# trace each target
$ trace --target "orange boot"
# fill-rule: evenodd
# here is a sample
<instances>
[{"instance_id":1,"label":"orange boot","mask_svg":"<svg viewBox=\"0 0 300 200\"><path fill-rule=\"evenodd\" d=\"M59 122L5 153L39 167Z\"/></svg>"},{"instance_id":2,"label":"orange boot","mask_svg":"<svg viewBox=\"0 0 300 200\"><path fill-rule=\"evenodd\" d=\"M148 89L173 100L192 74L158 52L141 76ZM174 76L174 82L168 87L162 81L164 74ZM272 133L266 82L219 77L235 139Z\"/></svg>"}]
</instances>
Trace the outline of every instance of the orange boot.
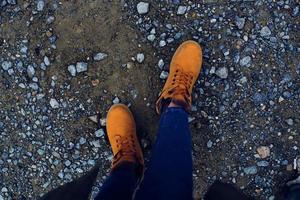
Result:
<instances>
[{"instance_id":1,"label":"orange boot","mask_svg":"<svg viewBox=\"0 0 300 200\"><path fill-rule=\"evenodd\" d=\"M144 164L143 155L136 133L136 129L135 122L133 116L128 107L122 104L116 104L111 107L107 115L107 131L108 137L114 156L112 164L112 170L120 164L124 162L129 162L137 164L137 174L141 176L144 169Z\"/></svg>"},{"instance_id":2,"label":"orange boot","mask_svg":"<svg viewBox=\"0 0 300 200\"><path fill-rule=\"evenodd\" d=\"M202 65L202 50L200 46L197 42L191 41L186 41L178 47L172 59L170 66L170 72L167 80L158 100L156 104L156 109L159 114L161 113L163 107L169 104L171 101L178 105L182 106L186 110L190 109L192 100L191 95L193 86L197 79L201 69Z\"/></svg>"}]
</instances>

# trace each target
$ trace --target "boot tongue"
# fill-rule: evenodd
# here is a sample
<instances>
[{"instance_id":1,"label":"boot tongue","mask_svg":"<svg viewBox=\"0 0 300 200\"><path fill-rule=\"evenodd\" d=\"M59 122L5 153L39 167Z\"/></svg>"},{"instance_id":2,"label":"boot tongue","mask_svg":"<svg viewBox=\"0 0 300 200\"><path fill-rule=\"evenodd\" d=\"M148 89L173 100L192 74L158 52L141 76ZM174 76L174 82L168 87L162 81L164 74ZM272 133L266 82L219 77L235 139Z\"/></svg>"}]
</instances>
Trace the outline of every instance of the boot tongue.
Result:
<instances>
[{"instance_id":1,"label":"boot tongue","mask_svg":"<svg viewBox=\"0 0 300 200\"><path fill-rule=\"evenodd\" d=\"M180 94L175 94L172 98L172 102L174 102L176 104L182 106L186 111L189 107L189 104L188 103L184 97L184 95Z\"/></svg>"}]
</instances>

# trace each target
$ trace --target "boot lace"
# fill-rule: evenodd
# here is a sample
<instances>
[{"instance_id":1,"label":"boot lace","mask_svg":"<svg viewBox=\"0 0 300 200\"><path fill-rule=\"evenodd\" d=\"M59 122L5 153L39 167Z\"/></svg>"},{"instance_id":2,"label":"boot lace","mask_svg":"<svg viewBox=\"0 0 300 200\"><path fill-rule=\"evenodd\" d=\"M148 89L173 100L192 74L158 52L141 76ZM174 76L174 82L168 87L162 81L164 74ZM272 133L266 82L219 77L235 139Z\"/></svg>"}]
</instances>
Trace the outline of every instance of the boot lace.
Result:
<instances>
[{"instance_id":1,"label":"boot lace","mask_svg":"<svg viewBox=\"0 0 300 200\"><path fill-rule=\"evenodd\" d=\"M188 100L191 95L189 91L190 88L192 87L193 75L192 73L186 73L178 69L175 72L175 73L172 80L172 88L171 86L168 90L168 94L176 95L182 95L188 102Z\"/></svg>"},{"instance_id":2,"label":"boot lace","mask_svg":"<svg viewBox=\"0 0 300 200\"><path fill-rule=\"evenodd\" d=\"M131 135L128 137L122 137L119 135L117 135L116 138L117 148L119 149L118 153L114 156L113 164L117 163L123 156L128 157L133 158L131 157L136 157L137 153L137 149L135 144L133 136Z\"/></svg>"}]
</instances>

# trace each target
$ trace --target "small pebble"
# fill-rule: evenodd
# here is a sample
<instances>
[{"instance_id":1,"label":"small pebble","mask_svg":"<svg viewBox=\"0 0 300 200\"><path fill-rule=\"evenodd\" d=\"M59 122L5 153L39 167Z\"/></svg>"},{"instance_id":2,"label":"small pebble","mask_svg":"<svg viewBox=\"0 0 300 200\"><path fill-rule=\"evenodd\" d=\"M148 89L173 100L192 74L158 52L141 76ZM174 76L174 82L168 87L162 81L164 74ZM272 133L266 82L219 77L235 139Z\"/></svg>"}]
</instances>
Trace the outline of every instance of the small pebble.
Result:
<instances>
[{"instance_id":1,"label":"small pebble","mask_svg":"<svg viewBox=\"0 0 300 200\"><path fill-rule=\"evenodd\" d=\"M139 2L137 5L137 10L139 14L147 14L149 10L149 3L145 2Z\"/></svg>"},{"instance_id":2,"label":"small pebble","mask_svg":"<svg viewBox=\"0 0 300 200\"><path fill-rule=\"evenodd\" d=\"M185 14L187 10L187 6L179 6L177 10L177 15L184 15Z\"/></svg>"},{"instance_id":3,"label":"small pebble","mask_svg":"<svg viewBox=\"0 0 300 200\"><path fill-rule=\"evenodd\" d=\"M37 3L37 11L42 11L44 9L45 3L43 0L38 0Z\"/></svg>"},{"instance_id":4,"label":"small pebble","mask_svg":"<svg viewBox=\"0 0 300 200\"><path fill-rule=\"evenodd\" d=\"M162 71L160 75L160 79L163 79L164 80L165 78L166 80L169 74L168 72L164 71Z\"/></svg>"},{"instance_id":5,"label":"small pebble","mask_svg":"<svg viewBox=\"0 0 300 200\"><path fill-rule=\"evenodd\" d=\"M142 63L144 61L145 57L143 53L138 53L136 57L136 59L138 63Z\"/></svg>"},{"instance_id":6,"label":"small pebble","mask_svg":"<svg viewBox=\"0 0 300 200\"><path fill-rule=\"evenodd\" d=\"M240 65L240 66L244 67L245 66L249 66L251 63L251 57L249 56L245 56L247 57L242 58L239 63Z\"/></svg>"},{"instance_id":7,"label":"small pebble","mask_svg":"<svg viewBox=\"0 0 300 200\"><path fill-rule=\"evenodd\" d=\"M77 73L83 72L87 71L88 64L84 62L77 62L76 65L76 69Z\"/></svg>"},{"instance_id":8,"label":"small pebble","mask_svg":"<svg viewBox=\"0 0 300 200\"><path fill-rule=\"evenodd\" d=\"M222 68L218 68L216 72L216 75L223 79L226 79L228 76L228 69L225 67L220 67Z\"/></svg>"},{"instance_id":9,"label":"small pebble","mask_svg":"<svg viewBox=\"0 0 300 200\"><path fill-rule=\"evenodd\" d=\"M271 35L271 31L268 26L264 26L260 31L261 38L262 37L269 37Z\"/></svg>"},{"instance_id":10,"label":"small pebble","mask_svg":"<svg viewBox=\"0 0 300 200\"><path fill-rule=\"evenodd\" d=\"M76 76L76 67L73 65L69 65L68 68L69 73L73 76Z\"/></svg>"},{"instance_id":11,"label":"small pebble","mask_svg":"<svg viewBox=\"0 0 300 200\"><path fill-rule=\"evenodd\" d=\"M56 109L59 108L59 104L57 100L53 98L50 99L50 104L52 108Z\"/></svg>"},{"instance_id":12,"label":"small pebble","mask_svg":"<svg viewBox=\"0 0 300 200\"><path fill-rule=\"evenodd\" d=\"M108 55L104 53L98 53L94 55L93 58L95 61L100 61L105 59Z\"/></svg>"},{"instance_id":13,"label":"small pebble","mask_svg":"<svg viewBox=\"0 0 300 200\"><path fill-rule=\"evenodd\" d=\"M244 173L248 175L253 175L257 173L257 169L256 166L249 166L251 167L247 167L243 169Z\"/></svg>"}]
</instances>

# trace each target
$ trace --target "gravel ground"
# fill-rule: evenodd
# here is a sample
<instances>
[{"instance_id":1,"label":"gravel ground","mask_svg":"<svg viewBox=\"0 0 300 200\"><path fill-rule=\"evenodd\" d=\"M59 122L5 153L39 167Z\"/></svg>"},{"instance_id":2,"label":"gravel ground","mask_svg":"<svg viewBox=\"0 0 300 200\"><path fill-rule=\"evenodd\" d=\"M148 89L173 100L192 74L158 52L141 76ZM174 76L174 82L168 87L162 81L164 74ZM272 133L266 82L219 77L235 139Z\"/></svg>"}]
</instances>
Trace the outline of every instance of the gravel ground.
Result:
<instances>
[{"instance_id":1,"label":"gravel ground","mask_svg":"<svg viewBox=\"0 0 300 200\"><path fill-rule=\"evenodd\" d=\"M89 0L85 1L27 0L0 0L0 171L0 199L36 198L56 187L79 177L99 162L101 167L93 194L94 196L108 174L112 155L105 138L105 116L108 108L114 103L122 102L130 106L136 118L139 134L146 158L149 158L151 148L154 143L159 118L155 113L155 100L168 74L169 63L172 55L179 44L188 39L193 39L202 45L204 53L203 69L194 91L190 121L193 141L194 177L194 198L199 199L215 179L231 183L256 199L274 199L280 188L293 175L292 166L294 158L300 154L300 113L300 45L300 7L299 0L276 1L268 0L218 1L214 0L192 1L177 0L127 1ZM97 114L101 119L101 128L95 123Z\"/></svg>"}]
</instances>

